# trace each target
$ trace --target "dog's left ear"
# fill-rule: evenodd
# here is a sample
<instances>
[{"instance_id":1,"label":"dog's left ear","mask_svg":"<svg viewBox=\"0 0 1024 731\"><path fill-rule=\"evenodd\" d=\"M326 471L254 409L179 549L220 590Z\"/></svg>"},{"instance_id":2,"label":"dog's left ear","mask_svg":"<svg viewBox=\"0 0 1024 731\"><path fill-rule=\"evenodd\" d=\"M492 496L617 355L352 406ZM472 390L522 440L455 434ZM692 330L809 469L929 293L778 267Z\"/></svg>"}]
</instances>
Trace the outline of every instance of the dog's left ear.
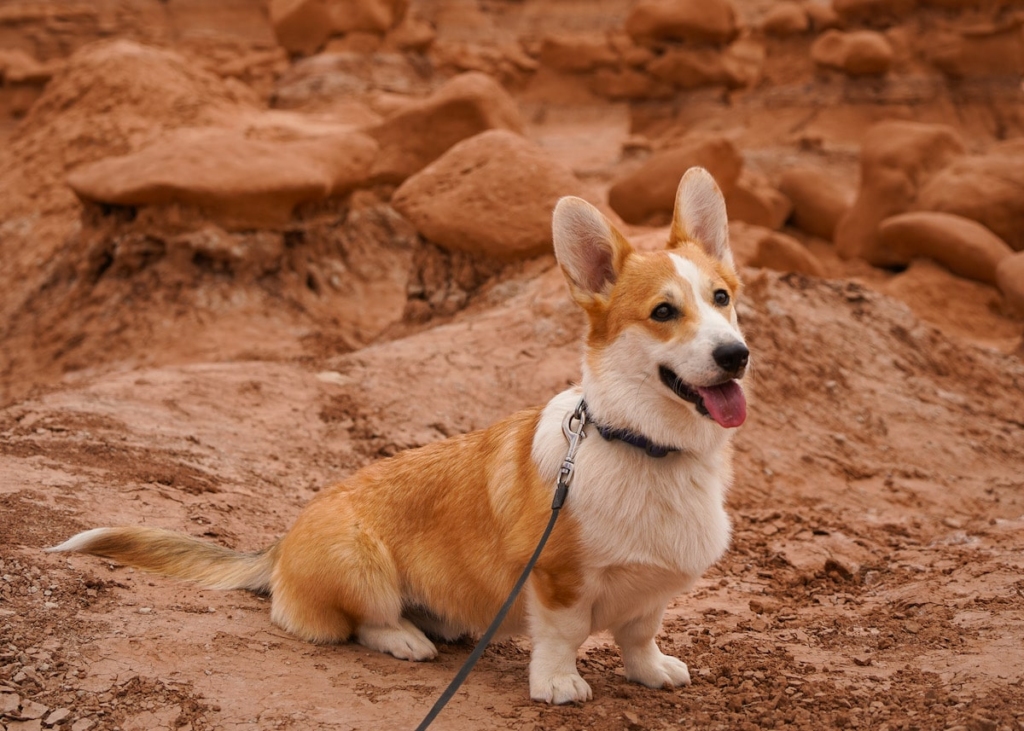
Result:
<instances>
[{"instance_id":1,"label":"dog's left ear","mask_svg":"<svg viewBox=\"0 0 1024 731\"><path fill-rule=\"evenodd\" d=\"M555 254L569 284L573 298L580 304L585 306L594 302L596 298L609 295L627 257L632 251L632 247L596 207L577 197L562 197L555 208L553 215L553 238Z\"/></svg>"},{"instance_id":2,"label":"dog's left ear","mask_svg":"<svg viewBox=\"0 0 1024 731\"><path fill-rule=\"evenodd\" d=\"M723 195L711 174L705 168L693 167L684 174L677 189L673 219L670 232L669 247L674 247L688 241L697 243L711 256L732 267L734 266L729 241L727 212Z\"/></svg>"}]
</instances>

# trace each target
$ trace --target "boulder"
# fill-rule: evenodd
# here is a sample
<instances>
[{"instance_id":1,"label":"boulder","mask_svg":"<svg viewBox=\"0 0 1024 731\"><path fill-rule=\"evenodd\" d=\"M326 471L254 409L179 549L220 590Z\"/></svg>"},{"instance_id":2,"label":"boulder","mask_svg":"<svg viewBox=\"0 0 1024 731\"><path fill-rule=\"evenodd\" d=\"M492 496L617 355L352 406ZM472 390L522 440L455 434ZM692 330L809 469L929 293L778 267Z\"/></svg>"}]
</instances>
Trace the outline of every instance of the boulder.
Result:
<instances>
[{"instance_id":1,"label":"boulder","mask_svg":"<svg viewBox=\"0 0 1024 731\"><path fill-rule=\"evenodd\" d=\"M845 259L859 257L881 267L896 263L885 259L884 251L877 251L877 225L886 218L909 210L917 197L918 192L934 174L965 153L964 145L957 133L948 126L902 121L889 121L874 125L867 130L862 144L860 165L861 181L856 200L837 225L834 239L838 254Z\"/></svg>"},{"instance_id":2,"label":"boulder","mask_svg":"<svg viewBox=\"0 0 1024 731\"><path fill-rule=\"evenodd\" d=\"M732 142L724 136L693 135L683 139L674 147L653 153L639 169L615 181L609 191L609 204L627 223L638 224L646 223L654 216L660 216L668 222L674 207L676 189L682 176L690 167L700 166L709 170L725 194L729 195L738 180L742 166L742 157Z\"/></svg>"},{"instance_id":3,"label":"boulder","mask_svg":"<svg viewBox=\"0 0 1024 731\"><path fill-rule=\"evenodd\" d=\"M1024 142L1010 141L996 146L983 155L958 159L932 177L922 186L914 206L916 210L948 212L975 220L987 227L1016 251L1024 250Z\"/></svg>"},{"instance_id":4,"label":"boulder","mask_svg":"<svg viewBox=\"0 0 1024 731\"><path fill-rule=\"evenodd\" d=\"M1003 295L1011 311L1019 315L1024 315L1024 252L1018 252L1007 257L1001 261L996 270L996 284Z\"/></svg>"},{"instance_id":5,"label":"boulder","mask_svg":"<svg viewBox=\"0 0 1024 731\"><path fill-rule=\"evenodd\" d=\"M770 229L781 229L792 210L792 204L787 196L771 185L765 176L748 169L743 169L735 185L726 196L726 204L729 218Z\"/></svg>"},{"instance_id":6,"label":"boulder","mask_svg":"<svg viewBox=\"0 0 1024 731\"><path fill-rule=\"evenodd\" d=\"M817 277L822 277L826 274L823 265L806 247L793 237L777 232L769 232L758 240L754 255L746 262L748 266L766 268L782 272L794 272Z\"/></svg>"},{"instance_id":7,"label":"boulder","mask_svg":"<svg viewBox=\"0 0 1024 731\"><path fill-rule=\"evenodd\" d=\"M1024 37L1018 22L1007 25L982 25L959 31L948 30L934 32L924 50L926 58L937 68L949 77L959 79L982 77L996 77L1019 78L1024 71Z\"/></svg>"},{"instance_id":8,"label":"boulder","mask_svg":"<svg viewBox=\"0 0 1024 731\"><path fill-rule=\"evenodd\" d=\"M431 23L414 13L410 12L405 14L401 22L388 33L384 43L387 48L394 48L404 52L426 53L436 40L436 30Z\"/></svg>"},{"instance_id":9,"label":"boulder","mask_svg":"<svg viewBox=\"0 0 1024 731\"><path fill-rule=\"evenodd\" d=\"M429 164L458 142L490 129L506 129L516 132L522 132L523 122L515 102L507 92L491 77L478 72L470 72L454 77L427 98L407 105L382 122L366 131L380 144L381 150L373 169L373 179L380 182L399 183Z\"/></svg>"},{"instance_id":10,"label":"boulder","mask_svg":"<svg viewBox=\"0 0 1024 731\"><path fill-rule=\"evenodd\" d=\"M327 40L332 32L331 19L326 0L272 0L269 4L269 16L278 43L291 53L309 55L316 52Z\"/></svg>"},{"instance_id":11,"label":"boulder","mask_svg":"<svg viewBox=\"0 0 1024 731\"><path fill-rule=\"evenodd\" d=\"M404 14L405 4L403 0L269 0L269 16L275 35L282 46L291 53L309 55L316 52L335 33L368 32L382 34L398 24Z\"/></svg>"},{"instance_id":12,"label":"boulder","mask_svg":"<svg viewBox=\"0 0 1024 731\"><path fill-rule=\"evenodd\" d=\"M382 34L399 24L405 13L408 0L326 0L332 31L336 33L346 33L363 31Z\"/></svg>"},{"instance_id":13,"label":"boulder","mask_svg":"<svg viewBox=\"0 0 1024 731\"><path fill-rule=\"evenodd\" d=\"M106 158L77 168L67 177L70 186L82 201L114 205L135 206L180 204L199 209L225 228L246 229L286 225L296 205L344 193L369 180L370 169L378 148L375 140L341 125L333 130L322 128L304 134L295 132L278 139L250 138L243 129L189 128L174 131L134 154Z\"/></svg>"},{"instance_id":14,"label":"boulder","mask_svg":"<svg viewBox=\"0 0 1024 731\"><path fill-rule=\"evenodd\" d=\"M491 130L462 141L399 187L392 199L392 206L406 217L424 237L445 249L505 260L522 259L552 251L551 213L560 196L582 194L583 186L571 171L554 161L549 153L517 134L506 130Z\"/></svg>"},{"instance_id":15,"label":"boulder","mask_svg":"<svg viewBox=\"0 0 1024 731\"><path fill-rule=\"evenodd\" d=\"M542 41L539 57L541 64L558 71L568 73L582 73L592 71L597 68L616 66L618 57L604 34L569 34L561 33L546 36Z\"/></svg>"},{"instance_id":16,"label":"boulder","mask_svg":"<svg viewBox=\"0 0 1024 731\"><path fill-rule=\"evenodd\" d=\"M676 94L671 84L657 80L648 74L633 68L612 69L608 68L600 68L594 74L590 83L590 87L594 93L614 100L633 99L661 99L670 98Z\"/></svg>"},{"instance_id":17,"label":"boulder","mask_svg":"<svg viewBox=\"0 0 1024 731\"><path fill-rule=\"evenodd\" d=\"M765 34L778 37L786 37L806 32L810 26L810 22L807 11L800 3L785 0L773 4L771 8L767 11L761 23L761 28Z\"/></svg>"},{"instance_id":18,"label":"boulder","mask_svg":"<svg viewBox=\"0 0 1024 731\"><path fill-rule=\"evenodd\" d=\"M815 3L808 3L804 8L809 20L812 31L818 33L831 29L838 28L845 26L843 22L830 3L826 5Z\"/></svg>"},{"instance_id":19,"label":"boulder","mask_svg":"<svg viewBox=\"0 0 1024 731\"><path fill-rule=\"evenodd\" d=\"M774 232L768 228L751 225L734 219L729 221L729 240L735 262L742 267L751 266L751 261L755 258L761 239Z\"/></svg>"},{"instance_id":20,"label":"boulder","mask_svg":"<svg viewBox=\"0 0 1024 731\"><path fill-rule=\"evenodd\" d=\"M766 57L766 47L762 41L749 37L745 37L737 40L727 47L722 56L722 60L728 79L727 84L733 88L753 87L762 79L764 62Z\"/></svg>"},{"instance_id":21,"label":"boulder","mask_svg":"<svg viewBox=\"0 0 1024 731\"><path fill-rule=\"evenodd\" d=\"M43 85L64 65L61 61L53 61L46 63L41 63L25 52L19 49L0 49L0 83Z\"/></svg>"},{"instance_id":22,"label":"boulder","mask_svg":"<svg viewBox=\"0 0 1024 731\"><path fill-rule=\"evenodd\" d=\"M910 212L888 218L881 222L878 231L879 249L885 252L886 260L906 264L916 257L930 258L953 273L963 277L990 284L996 284L996 269L1000 262L1013 254L1013 250L1001 239L984 226L972 220L951 214L931 212Z\"/></svg>"},{"instance_id":23,"label":"boulder","mask_svg":"<svg viewBox=\"0 0 1024 731\"><path fill-rule=\"evenodd\" d=\"M808 234L832 241L837 224L850 208L853 202L854 192L833 174L819 168L803 167L794 167L786 170L780 177L779 189L792 203L792 224Z\"/></svg>"},{"instance_id":24,"label":"boulder","mask_svg":"<svg viewBox=\"0 0 1024 731\"><path fill-rule=\"evenodd\" d=\"M643 43L666 41L721 44L731 41L738 33L736 12L730 0L641 0L633 8L626 20L625 28L628 34L638 42Z\"/></svg>"},{"instance_id":25,"label":"boulder","mask_svg":"<svg viewBox=\"0 0 1024 731\"><path fill-rule=\"evenodd\" d=\"M836 13L845 23L861 23L884 27L903 19L913 12L917 5L917 0L833 0L832 5Z\"/></svg>"},{"instance_id":26,"label":"boulder","mask_svg":"<svg viewBox=\"0 0 1024 731\"><path fill-rule=\"evenodd\" d=\"M830 29L817 38L811 46L811 58L819 66L838 70L850 76L879 76L887 73L892 64L894 56L893 48L884 35L873 31L860 31L846 32Z\"/></svg>"},{"instance_id":27,"label":"boulder","mask_svg":"<svg viewBox=\"0 0 1024 731\"><path fill-rule=\"evenodd\" d=\"M739 39L723 51L710 47L692 48L672 48L650 60L645 67L654 78L678 88L685 89L721 85L735 88L752 86L760 78L765 52L763 44L750 39Z\"/></svg>"},{"instance_id":28,"label":"boulder","mask_svg":"<svg viewBox=\"0 0 1024 731\"><path fill-rule=\"evenodd\" d=\"M646 69L654 78L682 89L690 89L699 87L730 84L731 79L724 63L722 53L715 48L673 48L649 62Z\"/></svg>"}]
</instances>

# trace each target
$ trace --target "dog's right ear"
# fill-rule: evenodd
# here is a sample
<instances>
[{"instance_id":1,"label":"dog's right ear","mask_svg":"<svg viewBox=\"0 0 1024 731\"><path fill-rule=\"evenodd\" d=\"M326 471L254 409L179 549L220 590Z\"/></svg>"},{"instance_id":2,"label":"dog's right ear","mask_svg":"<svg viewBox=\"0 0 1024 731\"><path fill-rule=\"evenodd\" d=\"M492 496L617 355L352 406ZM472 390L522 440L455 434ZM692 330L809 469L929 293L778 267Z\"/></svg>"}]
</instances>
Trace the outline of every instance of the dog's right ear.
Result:
<instances>
[{"instance_id":1,"label":"dog's right ear","mask_svg":"<svg viewBox=\"0 0 1024 731\"><path fill-rule=\"evenodd\" d=\"M626 240L603 215L598 209L580 198L570 196L561 198L555 208L553 215L553 238L555 254L569 285L573 298L580 304L585 306L594 302L596 298L608 296L632 248Z\"/></svg>"}]
</instances>

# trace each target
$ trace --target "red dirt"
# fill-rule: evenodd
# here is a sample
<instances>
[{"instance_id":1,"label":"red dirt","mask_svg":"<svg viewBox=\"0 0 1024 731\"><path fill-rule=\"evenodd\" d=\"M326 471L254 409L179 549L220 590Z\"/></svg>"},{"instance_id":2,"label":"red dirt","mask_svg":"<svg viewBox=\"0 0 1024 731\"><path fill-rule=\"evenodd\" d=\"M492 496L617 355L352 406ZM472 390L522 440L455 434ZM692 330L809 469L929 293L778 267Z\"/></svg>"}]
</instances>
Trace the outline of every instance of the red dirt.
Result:
<instances>
[{"instance_id":1,"label":"red dirt","mask_svg":"<svg viewBox=\"0 0 1024 731\"><path fill-rule=\"evenodd\" d=\"M245 593L204 591L88 557L45 554L41 549L87 527L127 523L160 525L248 551L279 537L316 491L376 458L485 425L515 409L542 402L577 378L581 322L550 255L511 265L445 251L426 242L387 205L394 188L381 185L301 210L287 230L221 234L248 247L240 260L194 254L219 250L194 239L199 213L85 210L64 184L67 169L136 146L162 129L202 122L227 125L268 105L289 67L258 2L90 4L52 1L41 19L12 22L0 3L0 43L31 50L39 61L60 61L83 43L114 35L174 49L199 71L188 71L207 98L200 109L169 103L157 123L150 114L162 97L108 78L108 105L40 108L36 87L0 86L0 113L14 112L0 130L0 546L0 729L309 729L414 727L466 657L469 645L441 645L437 662L411 665L353 645L315 646L296 640L269 623L267 600ZM837 258L830 244L789 229L823 262L824 280L746 267L740 316L754 355L749 419L737 437L735 485L728 500L735 536L727 556L669 610L659 642L691 665L692 687L660 692L627 683L609 637L592 637L579 657L596 699L584 706L546 707L527 699L528 640L496 643L434 725L444 729L1024 729L1024 320L1010 316L998 291L919 260L900 274ZM512 64L506 45L522 38L521 53L566 24L585 32L622 26L628 3L412 1L413 9L436 24L435 70L412 89L423 95L467 57L511 87L533 138L598 193L641 162L636 150L686 129L726 131L748 164L769 176L807 159L856 185L857 144L867 122L894 117L954 124L973 150L1021 133L1018 88L943 86L904 57L886 83L818 75L806 65L811 37L769 38L763 82L747 91L702 90L660 101L608 102L571 77ZM371 116L397 103L383 81L355 101ZM746 22L755 22L770 2L737 2ZM935 19L925 11L901 33L918 33ZM116 239L118 258L102 267L104 247ZM743 226L735 226L736 252L750 245Z\"/></svg>"}]
</instances>

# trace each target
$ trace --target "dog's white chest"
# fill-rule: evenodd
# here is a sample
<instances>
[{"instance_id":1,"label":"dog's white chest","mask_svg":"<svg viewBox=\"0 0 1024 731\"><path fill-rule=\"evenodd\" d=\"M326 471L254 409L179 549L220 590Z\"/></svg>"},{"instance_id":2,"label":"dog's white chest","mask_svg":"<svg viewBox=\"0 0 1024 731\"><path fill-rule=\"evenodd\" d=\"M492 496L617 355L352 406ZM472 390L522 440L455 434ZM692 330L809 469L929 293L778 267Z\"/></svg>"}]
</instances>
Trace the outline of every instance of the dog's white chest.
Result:
<instances>
[{"instance_id":1,"label":"dog's white chest","mask_svg":"<svg viewBox=\"0 0 1024 731\"><path fill-rule=\"evenodd\" d=\"M577 478L570 496L572 510L580 524L587 564L597 569L630 565L675 573L690 581L701 575L727 548L730 532L729 521L724 509L724 486L721 479L702 466L691 464L686 455L671 455L657 462L629 445L613 444L592 444L590 460L577 466ZM581 449L581 460L589 455Z\"/></svg>"},{"instance_id":2,"label":"dog's white chest","mask_svg":"<svg viewBox=\"0 0 1024 731\"><path fill-rule=\"evenodd\" d=\"M680 590L690 584L723 554L729 544L730 524L723 505L729 470L725 455L674 454L654 459L635 447L619 442L607 442L592 428L580 447L567 504L580 527L585 567L604 583L619 578L644 584L643 575L650 575L656 584L676 577ZM543 476L556 475L567 445L561 433L562 415L573 408L579 395L568 391L553 399L544 413L534 445L533 455Z\"/></svg>"}]
</instances>

